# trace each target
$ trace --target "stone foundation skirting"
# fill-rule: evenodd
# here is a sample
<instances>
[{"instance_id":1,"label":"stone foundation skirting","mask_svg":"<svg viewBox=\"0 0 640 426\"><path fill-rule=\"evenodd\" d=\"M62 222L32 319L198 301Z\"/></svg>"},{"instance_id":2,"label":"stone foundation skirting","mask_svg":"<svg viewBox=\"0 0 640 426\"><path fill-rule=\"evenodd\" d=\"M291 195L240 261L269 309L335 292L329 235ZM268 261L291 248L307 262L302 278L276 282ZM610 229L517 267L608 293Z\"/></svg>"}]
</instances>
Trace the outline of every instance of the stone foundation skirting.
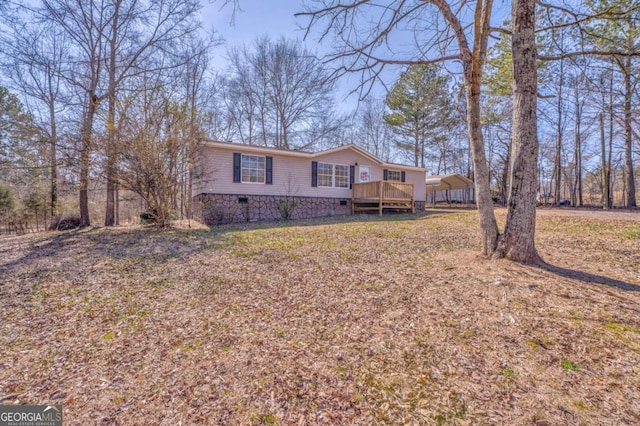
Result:
<instances>
[{"instance_id":1,"label":"stone foundation skirting","mask_svg":"<svg viewBox=\"0 0 640 426\"><path fill-rule=\"evenodd\" d=\"M260 221L270 221L288 219L304 219L351 214L351 199L304 197L227 194L198 194L193 201L194 217L209 226L224 224ZM417 211L425 211L425 202L416 200L415 205Z\"/></svg>"},{"instance_id":2,"label":"stone foundation skirting","mask_svg":"<svg viewBox=\"0 0 640 426\"><path fill-rule=\"evenodd\" d=\"M304 219L320 217L351 214L351 199L346 199L256 195L200 194L194 198L194 217L209 226L222 224L290 219Z\"/></svg>"}]
</instances>

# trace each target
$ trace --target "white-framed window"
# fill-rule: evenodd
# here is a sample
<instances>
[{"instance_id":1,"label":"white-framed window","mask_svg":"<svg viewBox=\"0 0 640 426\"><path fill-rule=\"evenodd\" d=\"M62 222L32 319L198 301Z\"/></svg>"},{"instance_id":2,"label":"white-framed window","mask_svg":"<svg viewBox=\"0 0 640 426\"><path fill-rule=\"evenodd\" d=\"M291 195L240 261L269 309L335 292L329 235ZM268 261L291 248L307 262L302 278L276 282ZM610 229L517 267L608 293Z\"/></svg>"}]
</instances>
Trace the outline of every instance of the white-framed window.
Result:
<instances>
[{"instance_id":1,"label":"white-framed window","mask_svg":"<svg viewBox=\"0 0 640 426\"><path fill-rule=\"evenodd\" d=\"M241 181L244 183L265 183L265 156L242 154L241 165Z\"/></svg>"},{"instance_id":2,"label":"white-framed window","mask_svg":"<svg viewBox=\"0 0 640 426\"><path fill-rule=\"evenodd\" d=\"M335 165L334 174L334 186L338 188L349 188L349 166L345 165Z\"/></svg>"},{"instance_id":3,"label":"white-framed window","mask_svg":"<svg viewBox=\"0 0 640 426\"><path fill-rule=\"evenodd\" d=\"M333 164L328 163L324 163L318 162L318 187L333 187Z\"/></svg>"},{"instance_id":4,"label":"white-framed window","mask_svg":"<svg viewBox=\"0 0 640 426\"><path fill-rule=\"evenodd\" d=\"M318 162L317 167L317 181L318 187L324 187L347 188L349 187L350 179L349 174L350 170L348 165L336 165L329 163Z\"/></svg>"},{"instance_id":5,"label":"white-framed window","mask_svg":"<svg viewBox=\"0 0 640 426\"><path fill-rule=\"evenodd\" d=\"M387 175L387 180L390 181L396 181L401 182L402 180L402 175L401 171L393 170L388 170Z\"/></svg>"}]
</instances>

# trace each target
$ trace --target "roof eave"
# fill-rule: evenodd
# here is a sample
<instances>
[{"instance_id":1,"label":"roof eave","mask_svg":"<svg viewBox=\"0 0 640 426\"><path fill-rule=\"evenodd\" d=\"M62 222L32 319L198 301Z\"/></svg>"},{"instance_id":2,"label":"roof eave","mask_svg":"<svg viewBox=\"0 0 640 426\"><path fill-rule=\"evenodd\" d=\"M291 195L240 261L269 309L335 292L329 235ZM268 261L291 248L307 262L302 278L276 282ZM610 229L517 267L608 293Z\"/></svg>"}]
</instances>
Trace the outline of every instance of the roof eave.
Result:
<instances>
[{"instance_id":1,"label":"roof eave","mask_svg":"<svg viewBox=\"0 0 640 426\"><path fill-rule=\"evenodd\" d=\"M213 147L232 151L234 150L254 153L278 155L285 156L303 158L310 158L314 155L306 152L289 150L246 144L230 142L225 142L205 140L203 142L205 146Z\"/></svg>"}]
</instances>

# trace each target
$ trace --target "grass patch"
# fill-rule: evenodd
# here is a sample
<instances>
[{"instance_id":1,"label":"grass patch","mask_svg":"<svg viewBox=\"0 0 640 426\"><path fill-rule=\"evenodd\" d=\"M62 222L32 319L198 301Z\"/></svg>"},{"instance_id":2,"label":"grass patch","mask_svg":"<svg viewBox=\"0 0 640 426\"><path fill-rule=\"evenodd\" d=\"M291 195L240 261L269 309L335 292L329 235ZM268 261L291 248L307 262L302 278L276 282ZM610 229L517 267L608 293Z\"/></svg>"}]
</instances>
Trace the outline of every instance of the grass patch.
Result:
<instances>
[{"instance_id":1,"label":"grass patch","mask_svg":"<svg viewBox=\"0 0 640 426\"><path fill-rule=\"evenodd\" d=\"M606 322L603 326L608 329L618 332L622 333L623 332L629 332L633 333L640 334L640 329L630 324L617 322Z\"/></svg>"},{"instance_id":2,"label":"grass patch","mask_svg":"<svg viewBox=\"0 0 640 426\"><path fill-rule=\"evenodd\" d=\"M512 379L515 378L515 373L510 367L506 367L501 370L501 375L508 379Z\"/></svg>"},{"instance_id":3,"label":"grass patch","mask_svg":"<svg viewBox=\"0 0 640 426\"><path fill-rule=\"evenodd\" d=\"M253 419L254 417L254 422L259 425L271 426L275 426L279 425L279 422L277 417L273 414L268 413L266 414L254 414Z\"/></svg>"},{"instance_id":4,"label":"grass patch","mask_svg":"<svg viewBox=\"0 0 640 426\"><path fill-rule=\"evenodd\" d=\"M623 237L624 238L630 240L636 240L640 239L640 226L635 225L637 226L629 226L622 228L621 233Z\"/></svg>"},{"instance_id":5,"label":"grass patch","mask_svg":"<svg viewBox=\"0 0 640 426\"><path fill-rule=\"evenodd\" d=\"M561 363L561 367L566 371L580 371L580 367L577 363L564 359L562 359L560 363Z\"/></svg>"}]
</instances>

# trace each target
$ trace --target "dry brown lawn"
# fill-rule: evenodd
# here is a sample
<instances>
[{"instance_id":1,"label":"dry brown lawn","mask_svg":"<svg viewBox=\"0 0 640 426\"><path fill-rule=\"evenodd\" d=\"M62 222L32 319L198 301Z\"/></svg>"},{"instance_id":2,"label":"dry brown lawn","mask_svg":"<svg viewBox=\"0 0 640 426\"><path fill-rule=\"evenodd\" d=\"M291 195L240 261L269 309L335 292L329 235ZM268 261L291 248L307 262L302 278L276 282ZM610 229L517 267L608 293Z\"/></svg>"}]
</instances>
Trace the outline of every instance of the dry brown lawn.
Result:
<instances>
[{"instance_id":1,"label":"dry brown lawn","mask_svg":"<svg viewBox=\"0 0 640 426\"><path fill-rule=\"evenodd\" d=\"M64 404L65 425L375 425L379 424L536 425L640 425L640 216L549 210L539 211L537 246L550 268L524 266L504 261L488 261L478 256L477 212L436 210L419 215L371 216L214 229L156 231L148 228L95 229L0 238L0 404Z\"/></svg>"}]
</instances>

